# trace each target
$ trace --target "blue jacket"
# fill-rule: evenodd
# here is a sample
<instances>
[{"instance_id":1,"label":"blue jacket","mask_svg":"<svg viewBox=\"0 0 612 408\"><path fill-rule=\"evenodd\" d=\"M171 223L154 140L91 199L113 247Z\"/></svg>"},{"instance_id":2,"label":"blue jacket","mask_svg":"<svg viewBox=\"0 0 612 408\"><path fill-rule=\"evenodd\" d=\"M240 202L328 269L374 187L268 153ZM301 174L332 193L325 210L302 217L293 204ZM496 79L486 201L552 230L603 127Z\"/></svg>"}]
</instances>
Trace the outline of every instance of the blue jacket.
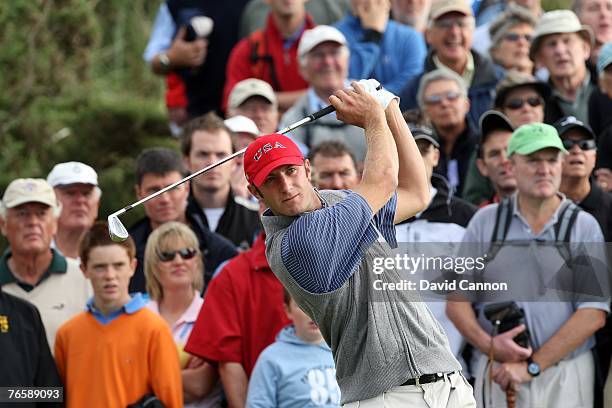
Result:
<instances>
[{"instance_id":1,"label":"blue jacket","mask_svg":"<svg viewBox=\"0 0 612 408\"><path fill-rule=\"evenodd\" d=\"M349 78L362 79L373 78L379 81L386 89L395 94L399 93L404 87L409 78L422 72L423 64L426 54L426 47L422 34L409 27L397 23L393 21L389 21L379 43L374 40L368 41L365 31L362 27L359 19L349 13L343 19L336 23L335 27L343 33L347 40L350 49Z\"/></svg>"},{"instance_id":2,"label":"blue jacket","mask_svg":"<svg viewBox=\"0 0 612 408\"><path fill-rule=\"evenodd\" d=\"M472 82L468 90L468 95L471 105L468 117L471 124L478 129L479 120L480 116L486 111L492 108L495 92L495 88L499 80L505 75L501 68L497 67L487 58L472 50L475 71ZM417 95L419 84L423 75L438 68L433 61L433 51L430 51L425 61L424 69L423 73L410 79L406 86L400 94L400 107L402 111L419 107L417 99Z\"/></svg>"},{"instance_id":3,"label":"blue jacket","mask_svg":"<svg viewBox=\"0 0 612 408\"><path fill-rule=\"evenodd\" d=\"M281 408L306 407L339 407L340 401L340 390L336 381L336 372L331 350L324 341L316 345L306 343L296 336L294 325L290 325L284 328L278 335L275 343L269 346L260 354L249 381L248 392L246 404L246 408L261 407L277 407Z\"/></svg>"}]
</instances>

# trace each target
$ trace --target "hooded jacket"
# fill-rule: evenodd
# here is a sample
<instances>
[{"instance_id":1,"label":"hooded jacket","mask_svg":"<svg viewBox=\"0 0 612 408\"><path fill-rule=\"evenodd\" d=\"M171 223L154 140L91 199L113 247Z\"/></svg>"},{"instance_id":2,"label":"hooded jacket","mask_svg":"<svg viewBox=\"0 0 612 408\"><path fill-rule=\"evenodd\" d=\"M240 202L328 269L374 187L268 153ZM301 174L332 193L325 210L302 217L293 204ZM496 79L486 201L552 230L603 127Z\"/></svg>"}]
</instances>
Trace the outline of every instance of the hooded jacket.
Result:
<instances>
[{"instance_id":1,"label":"hooded jacket","mask_svg":"<svg viewBox=\"0 0 612 408\"><path fill-rule=\"evenodd\" d=\"M396 226L397 242L461 242L466 226L478 208L474 205L460 198L454 196L450 193L448 183L445 178L434 173L431 180L433 189L432 200L427 208L422 212Z\"/></svg>"},{"instance_id":2,"label":"hooded jacket","mask_svg":"<svg viewBox=\"0 0 612 408\"><path fill-rule=\"evenodd\" d=\"M336 381L336 372L331 350L323 340L318 345L306 343L297 336L294 325L290 325L282 329L276 338L276 342L266 348L259 357L249 382L246 406L250 408L261 407L277 407L281 408L306 407L339 407L340 399L340 390Z\"/></svg>"}]
</instances>

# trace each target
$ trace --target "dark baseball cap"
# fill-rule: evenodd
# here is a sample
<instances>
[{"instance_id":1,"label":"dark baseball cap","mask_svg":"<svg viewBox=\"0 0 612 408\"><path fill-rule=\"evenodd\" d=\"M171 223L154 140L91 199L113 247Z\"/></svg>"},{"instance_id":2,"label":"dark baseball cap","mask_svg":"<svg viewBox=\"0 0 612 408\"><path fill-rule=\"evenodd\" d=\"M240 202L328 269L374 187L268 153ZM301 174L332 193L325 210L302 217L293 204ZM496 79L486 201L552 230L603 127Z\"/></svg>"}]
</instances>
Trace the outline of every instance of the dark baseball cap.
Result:
<instances>
[{"instance_id":1,"label":"dark baseball cap","mask_svg":"<svg viewBox=\"0 0 612 408\"><path fill-rule=\"evenodd\" d=\"M571 130L578 130L589 139L596 139L595 135L591 128L586 124L579 120L573 116L567 116L558 120L554 125L560 137L563 138L565 134Z\"/></svg>"},{"instance_id":2,"label":"dark baseball cap","mask_svg":"<svg viewBox=\"0 0 612 408\"><path fill-rule=\"evenodd\" d=\"M498 130L506 130L510 132L514 132L514 128L507 117L502 113L498 111L494 110L489 110L482 114L479 121L480 139L480 144L484 143L488 135L492 132Z\"/></svg>"},{"instance_id":3,"label":"dark baseball cap","mask_svg":"<svg viewBox=\"0 0 612 408\"><path fill-rule=\"evenodd\" d=\"M431 143L434 147L439 148L439 140L434 130L426 126L413 124L409 123L408 125L412 135L413 135L415 141L418 140L426 140Z\"/></svg>"}]
</instances>

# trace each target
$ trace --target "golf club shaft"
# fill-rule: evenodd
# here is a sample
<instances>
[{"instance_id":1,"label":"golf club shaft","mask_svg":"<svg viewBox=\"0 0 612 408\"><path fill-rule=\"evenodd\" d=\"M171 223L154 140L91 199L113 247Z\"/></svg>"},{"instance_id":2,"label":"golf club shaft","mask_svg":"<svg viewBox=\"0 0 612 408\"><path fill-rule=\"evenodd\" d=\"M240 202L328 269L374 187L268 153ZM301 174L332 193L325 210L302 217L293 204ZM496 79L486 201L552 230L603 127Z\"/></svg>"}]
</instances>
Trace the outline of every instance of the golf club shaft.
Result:
<instances>
[{"instance_id":1,"label":"golf club shaft","mask_svg":"<svg viewBox=\"0 0 612 408\"><path fill-rule=\"evenodd\" d=\"M200 175L234 158L243 154L246 150L246 147L224 158L219 161L199 170L176 182L167 186L160 190L131 204L112 214L114 216L118 216L132 209L132 208L144 203ZM336 110L332 105L328 106L281 130L278 133L284 134L298 127L313 121Z\"/></svg>"}]
</instances>

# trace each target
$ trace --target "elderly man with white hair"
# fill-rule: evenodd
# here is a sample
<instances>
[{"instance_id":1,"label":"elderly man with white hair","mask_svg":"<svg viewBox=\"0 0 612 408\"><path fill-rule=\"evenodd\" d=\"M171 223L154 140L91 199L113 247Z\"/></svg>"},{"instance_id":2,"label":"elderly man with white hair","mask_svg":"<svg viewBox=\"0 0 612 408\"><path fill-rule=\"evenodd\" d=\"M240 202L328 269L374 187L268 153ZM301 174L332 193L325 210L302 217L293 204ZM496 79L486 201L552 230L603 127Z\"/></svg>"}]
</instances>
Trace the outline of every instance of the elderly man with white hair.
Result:
<instances>
[{"instance_id":1,"label":"elderly man with white hair","mask_svg":"<svg viewBox=\"0 0 612 408\"><path fill-rule=\"evenodd\" d=\"M438 69L428 73L422 77L418 90L417 97L420 107L431 124L439 138L439 145L440 157L434 172L447 179L453 192L461 195L471 155L475 151L478 139L477 131L468 118L468 113L470 109L467 86L462 78L454 72L446 69Z\"/></svg>"},{"instance_id":2,"label":"elderly man with white hair","mask_svg":"<svg viewBox=\"0 0 612 408\"><path fill-rule=\"evenodd\" d=\"M556 110L557 117L568 116L574 116L581 121L588 124L589 117L588 110L588 101L593 91L596 87L593 82L596 78L592 78L587 67L586 62L590 57L593 45L593 34L591 28L581 24L577 16L571 10L555 10L543 14L536 27L535 35L530 48L530 56L534 61L536 65L545 67L550 74L549 81L553 94L547 104L547 111Z\"/></svg>"},{"instance_id":3,"label":"elderly man with white hair","mask_svg":"<svg viewBox=\"0 0 612 408\"><path fill-rule=\"evenodd\" d=\"M308 92L296 102L283 116L279 127L282 128L303 118L311 113L321 109L329 104L328 98L336 91L349 86L348 79L349 50L344 35L334 27L322 25L305 32L298 47L298 60L301 74L309 84ZM296 141L310 148L323 141L339 141L345 143L353 154L358 162L363 162L366 150L366 144L362 129L341 122L332 114L321 118L311 124L299 128L291 132L291 137Z\"/></svg>"},{"instance_id":4,"label":"elderly man with white hair","mask_svg":"<svg viewBox=\"0 0 612 408\"><path fill-rule=\"evenodd\" d=\"M60 325L83 310L92 292L89 284L79 269L77 262L65 257L58 251L51 247L51 241L57 229L57 220L61 212L61 207L51 186L43 179L22 178L11 181L4 194L0 208L0 230L9 242L10 248L0 257L0 290L31 302L39 309L45 329L50 348L53 349L55 334Z\"/></svg>"},{"instance_id":5,"label":"elderly man with white hair","mask_svg":"<svg viewBox=\"0 0 612 408\"><path fill-rule=\"evenodd\" d=\"M97 218L100 204L101 190L98 185L98 176L95 170L88 165L80 162L67 162L56 164L46 179L54 190L62 209L58 222L58 227L54 239L54 245L64 256L78 260L78 249L81 238L93 225Z\"/></svg>"}]
</instances>

